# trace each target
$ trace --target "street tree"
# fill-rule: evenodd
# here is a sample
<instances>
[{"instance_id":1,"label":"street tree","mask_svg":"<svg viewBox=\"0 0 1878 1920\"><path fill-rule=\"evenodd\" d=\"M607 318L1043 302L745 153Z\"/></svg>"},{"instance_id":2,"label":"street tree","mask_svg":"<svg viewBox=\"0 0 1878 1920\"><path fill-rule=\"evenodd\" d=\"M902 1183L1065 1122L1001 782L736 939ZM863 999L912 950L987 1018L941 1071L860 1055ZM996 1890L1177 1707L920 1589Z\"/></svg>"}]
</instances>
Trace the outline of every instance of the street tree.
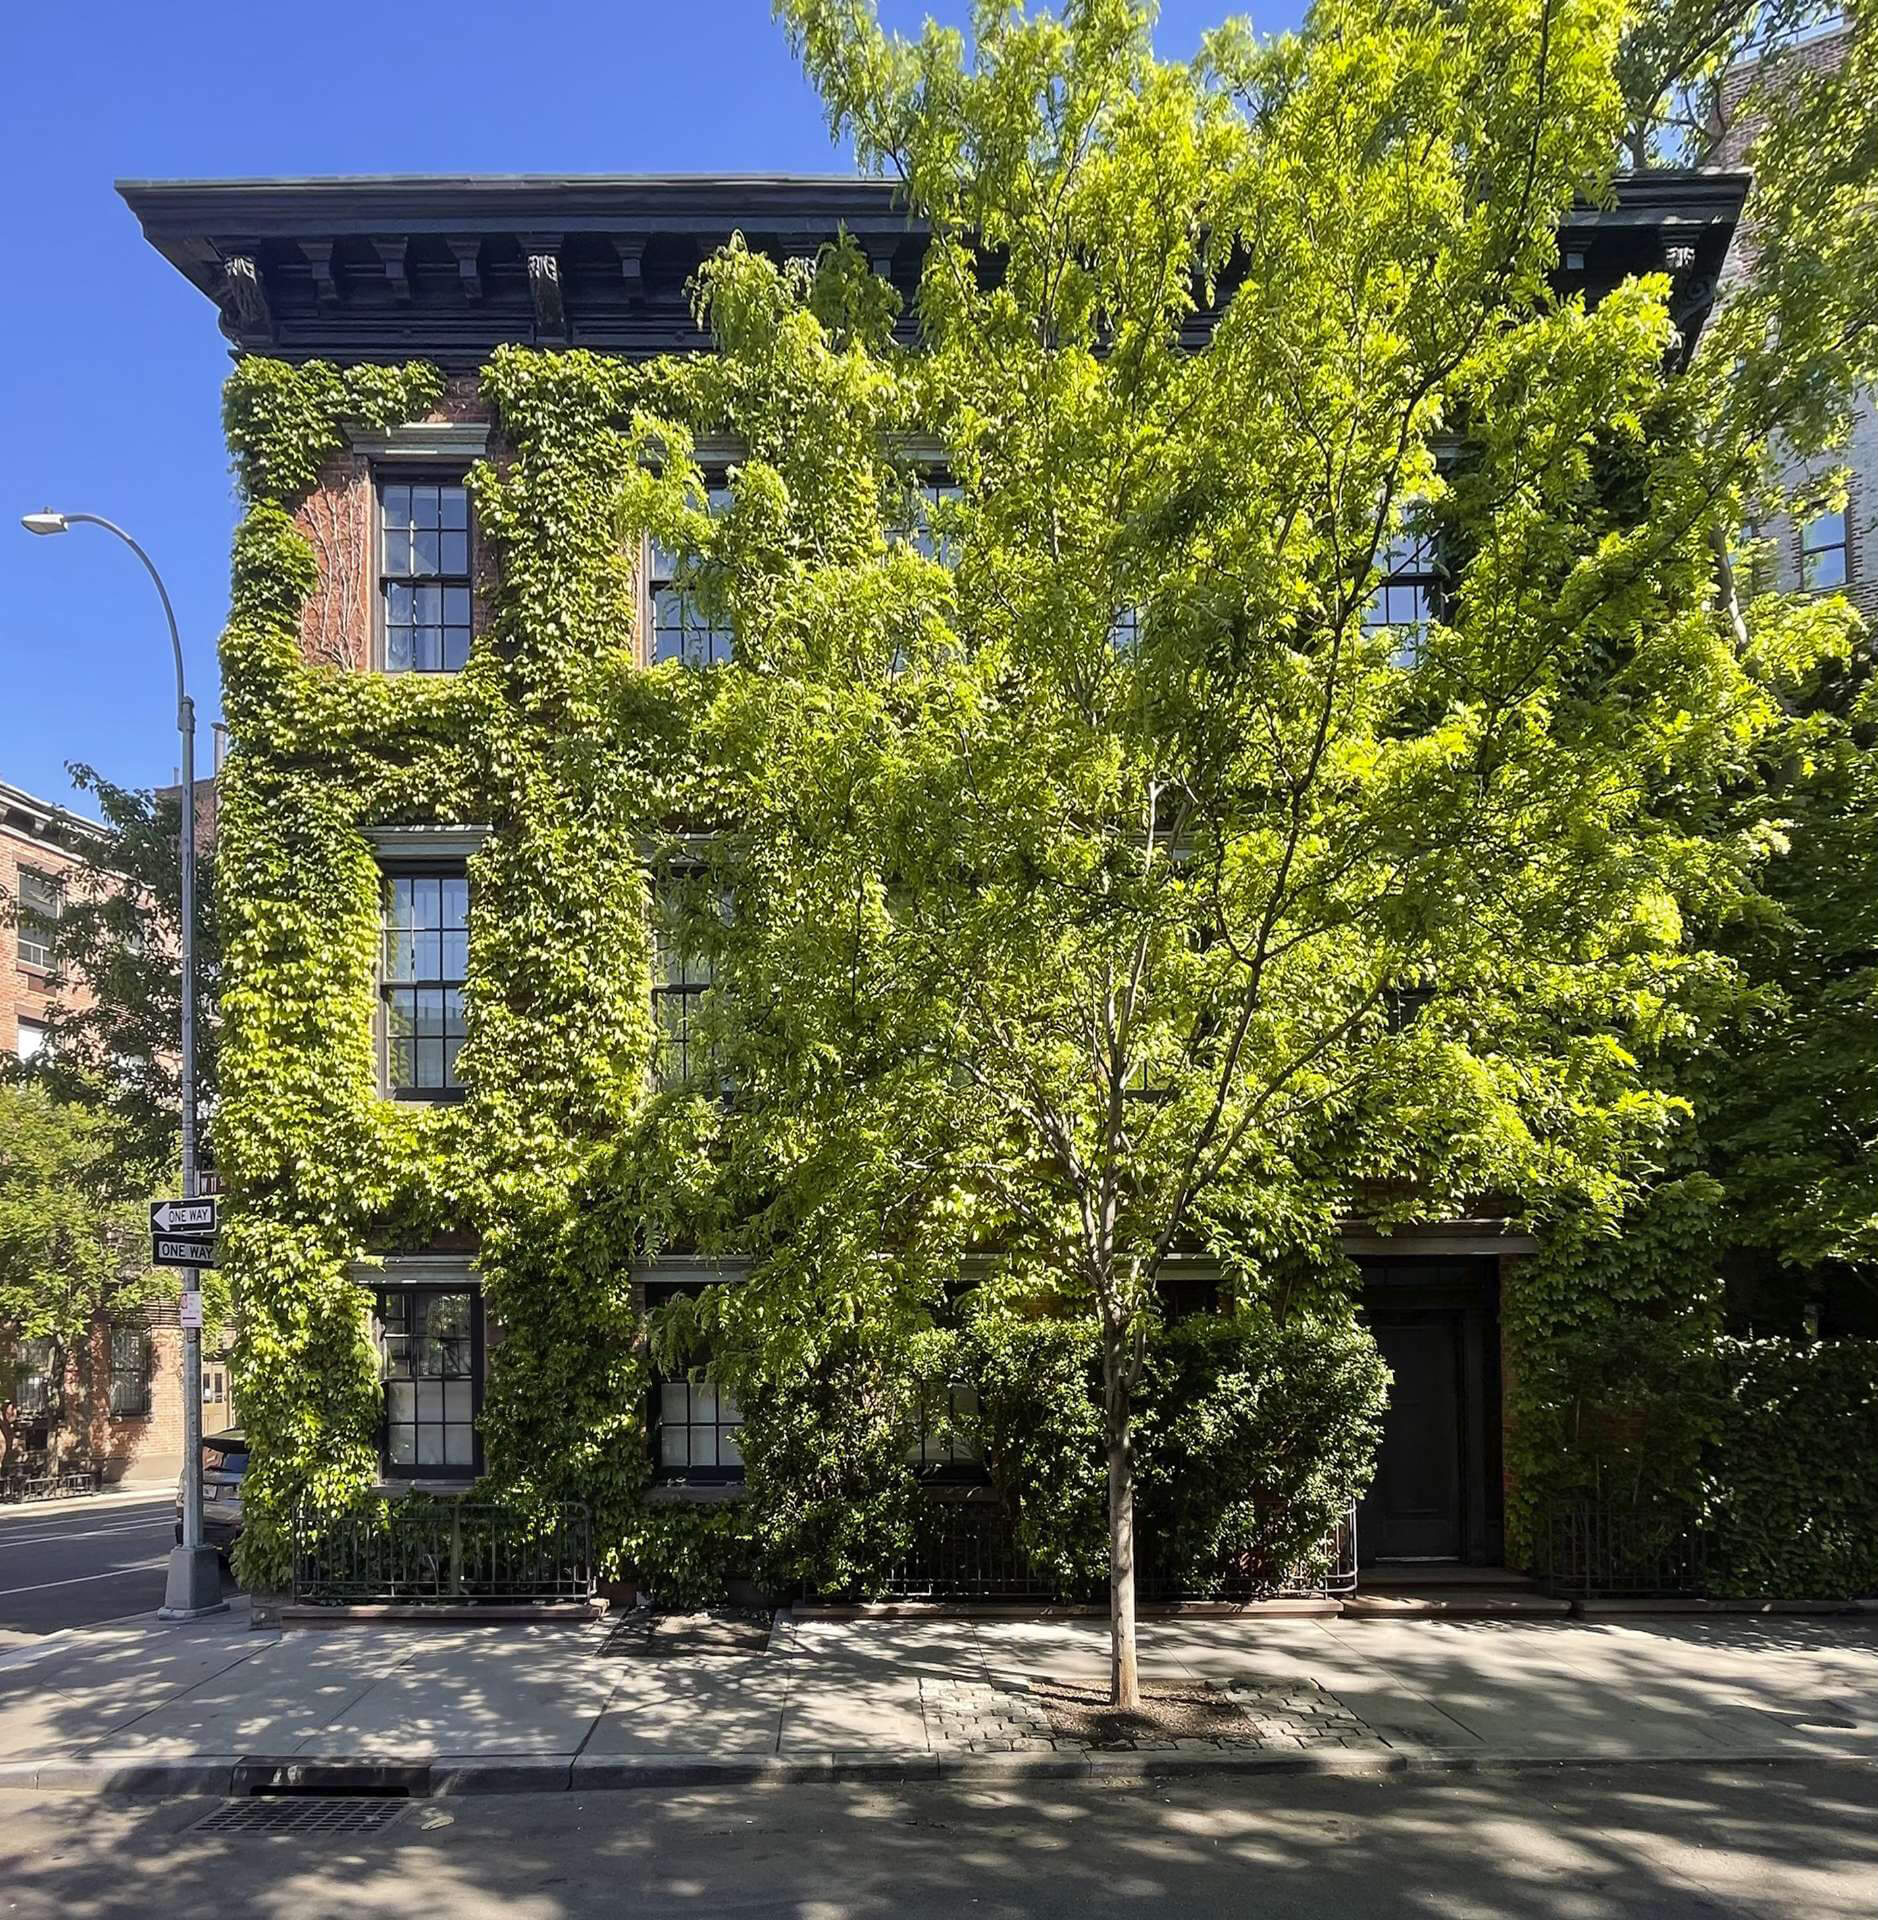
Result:
<instances>
[{"instance_id":1,"label":"street tree","mask_svg":"<svg viewBox=\"0 0 1878 1920\"><path fill-rule=\"evenodd\" d=\"M75 786L95 797L106 831L70 840L78 862L65 879L54 949L60 982L77 990L56 998L49 1013L47 1042L23 1076L59 1097L107 1115L117 1136L120 1192L136 1198L173 1181L180 1154L180 954L178 796L123 788L87 766L71 768ZM219 956L212 842L197 853L198 1086L200 1110L212 1116L216 1081Z\"/></svg>"},{"instance_id":2,"label":"street tree","mask_svg":"<svg viewBox=\"0 0 1878 1920\"><path fill-rule=\"evenodd\" d=\"M853 244L784 268L734 245L704 267L698 297L719 352L648 376L647 402L669 414L664 473L635 509L687 562L689 588L736 631L736 664L705 679L697 730L723 832L682 846L671 943L702 948L720 989L688 1052L694 1076L657 1110L682 1190L759 1255L752 1281L693 1309L720 1340L781 1352L843 1326L910 1323L972 1256L1001 1261L1025 1310L1087 1315L1100 1333L1115 1702L1135 1705L1135 1393L1167 1263L1198 1252L1249 1286L1281 1249L1334 1258L1341 1221L1444 1218L1485 1193L1616 1213L1678 1102L1636 1073L1631 1039L1672 1000L1688 911L1746 891L1757 848L1726 807L1783 721L1782 695L1846 634L1818 612L1747 614L1717 580L1772 431L1828 432L1837 382L1859 364L1869 269L1792 311L1800 278L1848 244L1849 205L1789 175L1769 200L1797 247L1782 277L1727 314L1722 372L1679 335L1667 273L1627 279L1595 304L1554 289L1558 225L1573 203L1607 199L1626 129L1624 11L1604 0L1320 0L1297 35L1265 43L1230 25L1191 63L1158 62L1134 0L1077 0L1058 18L980 7L972 35L886 36L860 0L779 0L791 40L862 165L892 176L929 232L910 341ZM728 494L708 513L690 431L739 437ZM1863 133L1835 121L1840 185Z\"/></svg>"},{"instance_id":3,"label":"street tree","mask_svg":"<svg viewBox=\"0 0 1878 1920\"><path fill-rule=\"evenodd\" d=\"M0 1321L15 1342L42 1340L51 1343L53 1380L63 1380L66 1362L100 1318L114 1318L149 1301L165 1290L142 1257L142 1209L124 1197L118 1135L107 1114L53 1099L43 1088L0 1086Z\"/></svg>"}]
</instances>

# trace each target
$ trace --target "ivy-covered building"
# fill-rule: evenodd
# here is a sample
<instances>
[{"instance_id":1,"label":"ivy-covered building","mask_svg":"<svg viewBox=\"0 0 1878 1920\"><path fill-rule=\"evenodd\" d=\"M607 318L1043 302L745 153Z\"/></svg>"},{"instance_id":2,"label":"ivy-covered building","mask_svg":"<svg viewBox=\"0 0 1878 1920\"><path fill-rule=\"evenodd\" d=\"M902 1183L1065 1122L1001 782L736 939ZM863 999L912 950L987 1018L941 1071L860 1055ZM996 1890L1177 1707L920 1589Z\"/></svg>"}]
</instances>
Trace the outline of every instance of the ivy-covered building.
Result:
<instances>
[{"instance_id":1,"label":"ivy-covered building","mask_svg":"<svg viewBox=\"0 0 1878 1920\"><path fill-rule=\"evenodd\" d=\"M712 983L677 939L654 940L643 870L643 823L705 830L666 803L681 691L665 664L707 673L736 647L650 540L620 541L612 503L627 474L620 367L705 347L686 288L699 263L735 233L778 257L810 256L844 230L904 296L915 288L924 241L884 185L850 178L519 178L133 183L122 189L151 242L214 304L237 359L226 414L245 505L222 663L233 752L222 814L227 1049L214 1148L231 1196L227 1256L243 1301L241 1393L255 1444L257 1550L277 1557L289 1503L368 1485L460 1485L484 1474L621 1515L724 1505L743 1477L743 1407L706 1378L654 1374L641 1332L649 1304L738 1276L734 1259L685 1251L685 1234L649 1230L679 1213L626 1144L649 1089L711 1073L701 1009ZM1489 1207L1476 1216L1384 1234L1352 1217L1343 1245L1364 1271L1364 1313L1395 1379L1376 1475L1357 1517L1362 1560L1498 1565L1506 1555L1501 1302L1532 1244ZM1594 298L1639 270L1669 273L1685 351L1707 313L1746 189L1739 175L1659 173L1625 178L1613 205L1574 212L1560 238L1559 277ZM977 1463L940 1414L916 1447L934 1487L971 1487ZM1433 576L1407 552L1378 618L1407 627L1426 617ZM1213 1282L1201 1262L1173 1282L1171 1306L1205 1307ZM707 475L721 478L738 456L730 443L698 447Z\"/></svg>"}]
</instances>

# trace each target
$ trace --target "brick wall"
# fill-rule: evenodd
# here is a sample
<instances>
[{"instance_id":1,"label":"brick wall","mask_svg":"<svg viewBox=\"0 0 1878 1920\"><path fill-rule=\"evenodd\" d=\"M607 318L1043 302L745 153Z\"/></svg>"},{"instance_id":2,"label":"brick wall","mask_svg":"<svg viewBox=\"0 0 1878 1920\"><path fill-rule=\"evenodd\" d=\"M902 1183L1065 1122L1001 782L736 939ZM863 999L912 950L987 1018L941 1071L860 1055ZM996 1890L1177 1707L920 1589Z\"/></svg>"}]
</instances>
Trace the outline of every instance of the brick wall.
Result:
<instances>
[{"instance_id":1,"label":"brick wall","mask_svg":"<svg viewBox=\"0 0 1878 1920\"><path fill-rule=\"evenodd\" d=\"M371 462L365 455L349 450L330 457L321 467L317 484L294 516L318 561L320 583L302 615L302 650L312 664L362 670L374 665L377 597L375 511ZM493 416L474 375L453 375L428 422L492 424ZM473 630L485 628L495 577L492 559L472 531ZM492 436L490 456L503 457Z\"/></svg>"},{"instance_id":2,"label":"brick wall","mask_svg":"<svg viewBox=\"0 0 1878 1920\"><path fill-rule=\"evenodd\" d=\"M19 951L19 931L14 922L22 868L58 879L81 864L54 841L52 825L58 810L42 804L43 811L36 815L29 809L9 804L0 811L0 916L0 944L0 1051L16 1056L20 1048L19 1021L44 1022L52 1005L84 1006L89 998L81 987L60 984L50 970L22 962Z\"/></svg>"}]
</instances>

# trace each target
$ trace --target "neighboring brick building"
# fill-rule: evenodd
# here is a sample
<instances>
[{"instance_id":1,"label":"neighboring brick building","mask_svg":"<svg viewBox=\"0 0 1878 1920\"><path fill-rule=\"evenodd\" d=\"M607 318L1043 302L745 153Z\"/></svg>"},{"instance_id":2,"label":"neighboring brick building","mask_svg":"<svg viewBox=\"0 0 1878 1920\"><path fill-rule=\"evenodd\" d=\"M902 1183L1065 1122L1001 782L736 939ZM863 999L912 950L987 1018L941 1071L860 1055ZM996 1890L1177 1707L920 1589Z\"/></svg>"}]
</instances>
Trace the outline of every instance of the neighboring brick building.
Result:
<instances>
[{"instance_id":1,"label":"neighboring brick building","mask_svg":"<svg viewBox=\"0 0 1878 1920\"><path fill-rule=\"evenodd\" d=\"M56 1005L84 1005L84 989L57 980L55 921L62 907L67 877L81 863L71 848L74 838L102 837L102 828L78 814L0 781L0 910L5 917L6 963L0 978L0 1052L29 1060L44 1041L49 1014Z\"/></svg>"},{"instance_id":2,"label":"neighboring brick building","mask_svg":"<svg viewBox=\"0 0 1878 1920\"><path fill-rule=\"evenodd\" d=\"M114 1322L100 1317L83 1346L66 1355L62 1371L48 1342L17 1340L0 1327L0 1394L18 1402L31 1471L46 1458L97 1465L107 1481L174 1478L182 1458L181 1336L175 1303L140 1308ZM29 1061L43 1045L52 1009L84 1006L89 998L83 984L60 977L56 925L70 876L82 864L72 846L103 837L103 829L83 816L0 781L0 901L7 951L0 992L0 1051ZM205 1428L225 1423L213 1406L205 1405Z\"/></svg>"}]
</instances>

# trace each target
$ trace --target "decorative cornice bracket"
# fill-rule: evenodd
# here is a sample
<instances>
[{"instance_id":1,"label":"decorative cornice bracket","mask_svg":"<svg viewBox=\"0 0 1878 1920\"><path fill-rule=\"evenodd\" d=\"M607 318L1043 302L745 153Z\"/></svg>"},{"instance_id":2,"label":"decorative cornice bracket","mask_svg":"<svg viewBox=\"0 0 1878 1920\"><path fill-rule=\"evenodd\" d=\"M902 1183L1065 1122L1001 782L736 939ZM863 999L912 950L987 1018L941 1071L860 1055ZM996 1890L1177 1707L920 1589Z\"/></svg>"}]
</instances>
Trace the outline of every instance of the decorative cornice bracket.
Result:
<instances>
[{"instance_id":1,"label":"decorative cornice bracket","mask_svg":"<svg viewBox=\"0 0 1878 1920\"><path fill-rule=\"evenodd\" d=\"M318 300L324 306L337 305L339 292L333 269L334 243L330 240L302 240L298 246L312 273Z\"/></svg>"},{"instance_id":2,"label":"decorative cornice bracket","mask_svg":"<svg viewBox=\"0 0 1878 1920\"><path fill-rule=\"evenodd\" d=\"M386 238L374 237L372 244L383 264L386 277L395 299L403 304L411 300L411 289L407 272L408 236L397 236Z\"/></svg>"},{"instance_id":3,"label":"decorative cornice bracket","mask_svg":"<svg viewBox=\"0 0 1878 1920\"><path fill-rule=\"evenodd\" d=\"M481 240L479 236L450 236L447 242L457 262L461 287L464 296L468 301L477 302L483 298L483 285L480 272Z\"/></svg>"}]
</instances>

